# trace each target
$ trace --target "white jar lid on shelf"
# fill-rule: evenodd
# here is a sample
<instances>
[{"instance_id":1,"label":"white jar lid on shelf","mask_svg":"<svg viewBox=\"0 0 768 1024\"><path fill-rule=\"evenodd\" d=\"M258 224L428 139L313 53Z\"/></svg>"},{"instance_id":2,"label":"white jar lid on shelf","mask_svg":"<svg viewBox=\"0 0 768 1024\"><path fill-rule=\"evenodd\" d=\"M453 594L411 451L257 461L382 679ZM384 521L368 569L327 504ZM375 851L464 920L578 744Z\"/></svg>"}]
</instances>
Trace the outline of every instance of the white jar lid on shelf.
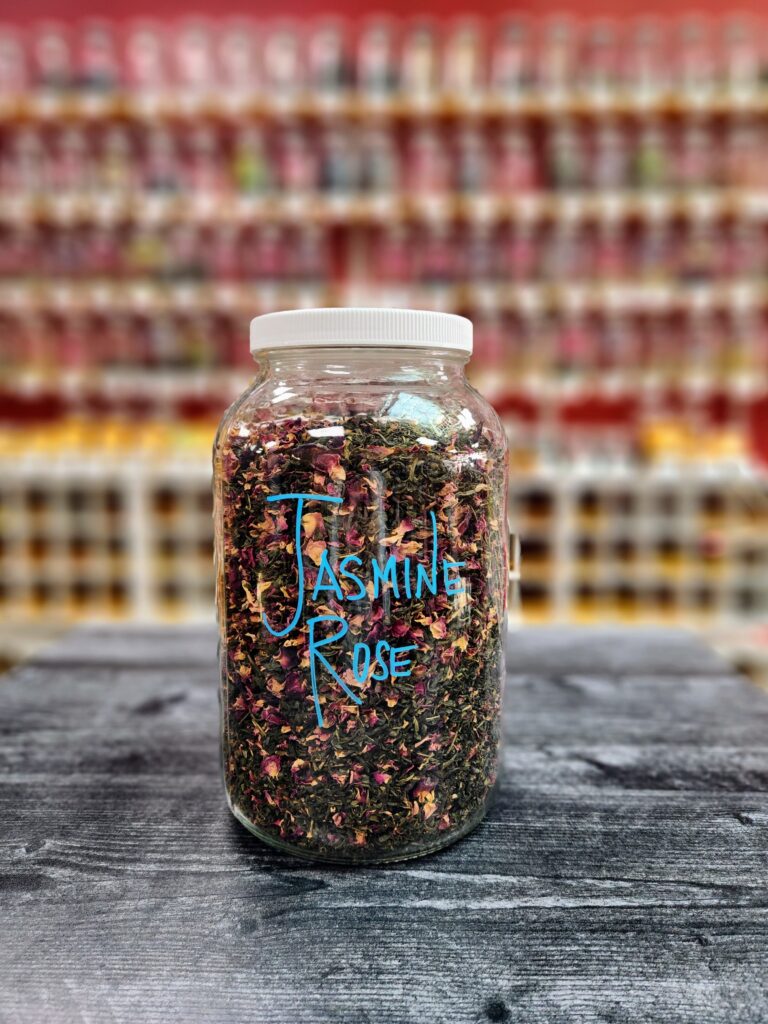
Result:
<instances>
[{"instance_id":1,"label":"white jar lid on shelf","mask_svg":"<svg viewBox=\"0 0 768 1024\"><path fill-rule=\"evenodd\" d=\"M473 325L469 319L455 314L422 310L363 307L333 308L329 307L269 313L253 318L250 325L250 349L252 353L276 349L308 347L337 347L426 348L449 350L471 355L473 342Z\"/></svg>"}]
</instances>

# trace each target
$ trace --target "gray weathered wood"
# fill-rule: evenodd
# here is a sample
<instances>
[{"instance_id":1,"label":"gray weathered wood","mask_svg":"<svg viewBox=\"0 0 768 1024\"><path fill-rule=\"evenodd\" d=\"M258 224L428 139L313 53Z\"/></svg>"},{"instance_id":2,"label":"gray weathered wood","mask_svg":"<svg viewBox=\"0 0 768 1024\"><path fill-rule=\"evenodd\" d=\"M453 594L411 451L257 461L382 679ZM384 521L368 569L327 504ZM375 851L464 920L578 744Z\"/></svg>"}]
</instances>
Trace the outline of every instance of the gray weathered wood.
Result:
<instances>
[{"instance_id":1,"label":"gray weathered wood","mask_svg":"<svg viewBox=\"0 0 768 1024\"><path fill-rule=\"evenodd\" d=\"M768 699L683 633L533 630L511 637L505 772L498 799L485 824L455 847L423 860L378 869L318 868L272 851L247 834L228 814L218 776L215 640L212 630L102 630L79 631L0 682L0 1022L207 1022L456 1024L462 1022L765 1022L768 1018Z\"/></svg>"}]
</instances>

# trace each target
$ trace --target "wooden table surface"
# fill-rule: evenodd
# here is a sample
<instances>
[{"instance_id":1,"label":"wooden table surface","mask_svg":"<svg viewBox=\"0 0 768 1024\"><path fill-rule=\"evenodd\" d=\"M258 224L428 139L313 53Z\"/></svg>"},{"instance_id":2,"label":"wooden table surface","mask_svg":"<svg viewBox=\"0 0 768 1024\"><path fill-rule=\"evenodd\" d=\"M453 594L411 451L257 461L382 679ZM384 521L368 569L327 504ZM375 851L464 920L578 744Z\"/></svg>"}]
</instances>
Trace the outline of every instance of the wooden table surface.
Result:
<instances>
[{"instance_id":1,"label":"wooden table surface","mask_svg":"<svg viewBox=\"0 0 768 1024\"><path fill-rule=\"evenodd\" d=\"M498 801L483 826L456 846L422 860L380 868L318 868L262 846L229 816L219 778L214 631L113 629L78 632L0 681L0 1022L268 1022L272 1024L461 1024L465 1022L761 1022L768 1022L768 695L735 675L699 643L683 633L549 630L524 631L511 637L505 772Z\"/></svg>"}]
</instances>

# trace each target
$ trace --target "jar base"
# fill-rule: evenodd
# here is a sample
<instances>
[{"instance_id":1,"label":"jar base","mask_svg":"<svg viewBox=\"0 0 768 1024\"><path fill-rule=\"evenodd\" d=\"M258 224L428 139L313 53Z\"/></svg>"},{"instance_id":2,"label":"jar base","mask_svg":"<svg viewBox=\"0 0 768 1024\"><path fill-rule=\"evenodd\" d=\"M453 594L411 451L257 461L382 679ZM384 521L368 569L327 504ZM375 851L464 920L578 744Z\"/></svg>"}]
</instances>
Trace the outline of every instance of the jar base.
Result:
<instances>
[{"instance_id":1,"label":"jar base","mask_svg":"<svg viewBox=\"0 0 768 1024\"><path fill-rule=\"evenodd\" d=\"M267 845L304 861L350 867L361 867L400 862L424 857L450 846L473 831L484 819L488 806L488 801L459 828L442 836L436 841L422 848L362 857L347 857L302 850L262 831L249 820L232 802L227 793L227 801L234 818L252 834Z\"/></svg>"}]
</instances>

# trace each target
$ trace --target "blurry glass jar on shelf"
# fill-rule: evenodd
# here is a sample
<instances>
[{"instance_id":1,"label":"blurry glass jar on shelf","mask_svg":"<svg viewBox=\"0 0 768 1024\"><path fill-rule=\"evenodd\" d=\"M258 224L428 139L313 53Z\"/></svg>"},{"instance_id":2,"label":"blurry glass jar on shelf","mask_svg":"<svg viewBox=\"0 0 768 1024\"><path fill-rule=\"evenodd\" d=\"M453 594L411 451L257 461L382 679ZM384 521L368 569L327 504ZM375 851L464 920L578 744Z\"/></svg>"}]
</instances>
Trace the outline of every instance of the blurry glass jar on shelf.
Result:
<instances>
[{"instance_id":1,"label":"blurry glass jar on shelf","mask_svg":"<svg viewBox=\"0 0 768 1024\"><path fill-rule=\"evenodd\" d=\"M542 263L534 227L527 219L519 219L517 223L502 232L498 248L499 276L511 283L518 284L532 281L540 271Z\"/></svg>"},{"instance_id":2,"label":"blurry glass jar on shelf","mask_svg":"<svg viewBox=\"0 0 768 1024\"><path fill-rule=\"evenodd\" d=\"M588 271L590 260L588 249L590 240L585 226L569 220L563 220L552 226L545 239L540 269L543 280L552 284L566 286L571 282L580 278Z\"/></svg>"},{"instance_id":3,"label":"blurry glass jar on shelf","mask_svg":"<svg viewBox=\"0 0 768 1024\"><path fill-rule=\"evenodd\" d=\"M688 224L681 236L676 263L678 277L681 282L691 285L708 283L714 279L718 263L718 254L719 248L718 239L711 218L701 217Z\"/></svg>"},{"instance_id":4,"label":"blurry glass jar on shelf","mask_svg":"<svg viewBox=\"0 0 768 1024\"><path fill-rule=\"evenodd\" d=\"M674 41L674 55L676 74L676 84L683 94L689 94L692 99L699 102L703 101L711 91L715 83L715 71L714 50L710 23L701 15L689 15L680 19L676 26L676 37Z\"/></svg>"},{"instance_id":5,"label":"blurry glass jar on shelf","mask_svg":"<svg viewBox=\"0 0 768 1024\"><path fill-rule=\"evenodd\" d=\"M727 89L735 98L747 98L759 88L761 75L761 40L766 26L757 22L748 15L740 15L727 18L724 28L719 34L722 47L722 59L721 78Z\"/></svg>"},{"instance_id":6,"label":"blurry glass jar on shelf","mask_svg":"<svg viewBox=\"0 0 768 1024\"><path fill-rule=\"evenodd\" d=\"M765 227L749 222L734 222L726 233L718 253L718 266L719 276L727 279L742 280L765 280L768 268Z\"/></svg>"},{"instance_id":7,"label":"blurry glass jar on shelf","mask_svg":"<svg viewBox=\"0 0 768 1024\"><path fill-rule=\"evenodd\" d=\"M94 183L97 193L106 193L112 195L125 195L135 187L137 175L132 139L127 129L120 125L110 125L102 134L97 145L94 157Z\"/></svg>"},{"instance_id":8,"label":"blurry glass jar on shelf","mask_svg":"<svg viewBox=\"0 0 768 1024\"><path fill-rule=\"evenodd\" d=\"M538 165L530 136L520 129L508 129L502 136L499 142L497 151L493 154L491 173L493 178L495 191L501 194L514 196L520 193L534 190L541 187L541 179Z\"/></svg>"},{"instance_id":9,"label":"blurry glass jar on shelf","mask_svg":"<svg viewBox=\"0 0 768 1024\"><path fill-rule=\"evenodd\" d=\"M458 133L454 160L455 172L454 187L457 192L472 195L477 195L488 191L490 172L486 139L472 126L465 126Z\"/></svg>"},{"instance_id":10,"label":"blurry glass jar on shelf","mask_svg":"<svg viewBox=\"0 0 768 1024\"><path fill-rule=\"evenodd\" d=\"M587 166L582 139L574 124L569 121L559 121L552 126L548 141L548 160L549 180L552 188L564 191L578 190L584 187L587 179Z\"/></svg>"},{"instance_id":11,"label":"blurry glass jar on shelf","mask_svg":"<svg viewBox=\"0 0 768 1024\"><path fill-rule=\"evenodd\" d=\"M393 195L401 189L401 164L399 152L391 131L385 128L372 128L363 138L360 156L360 187L362 191L375 195Z\"/></svg>"},{"instance_id":12,"label":"blurry glass jar on shelf","mask_svg":"<svg viewBox=\"0 0 768 1024\"><path fill-rule=\"evenodd\" d=\"M506 539L507 455L505 434L493 410L466 382L463 369L471 348L471 324L458 316L406 310L348 308L271 314L252 321L251 346L260 363L256 380L223 417L214 450L217 593L220 634L222 757L227 799L236 818L263 841L305 858L352 864L403 860L449 845L478 824L488 806L498 771L508 559Z\"/></svg>"},{"instance_id":13,"label":"blurry glass jar on shelf","mask_svg":"<svg viewBox=\"0 0 768 1024\"><path fill-rule=\"evenodd\" d=\"M506 389L509 385L509 377L505 374L507 354L507 333L498 312L480 313L475 319L473 360L467 374L471 384L489 401L495 402L504 398Z\"/></svg>"},{"instance_id":14,"label":"blurry glass jar on shelf","mask_svg":"<svg viewBox=\"0 0 768 1024\"><path fill-rule=\"evenodd\" d=\"M279 23L269 27L262 50L262 64L265 87L268 95L273 96L279 101L290 98L305 86L304 68L306 63L302 60L299 28L293 23Z\"/></svg>"},{"instance_id":15,"label":"blurry glass jar on shelf","mask_svg":"<svg viewBox=\"0 0 768 1024\"><path fill-rule=\"evenodd\" d=\"M360 34L357 51L357 86L369 100L383 99L393 94L398 89L399 79L396 55L394 29L392 23L384 18L365 24Z\"/></svg>"},{"instance_id":16,"label":"blurry glass jar on shelf","mask_svg":"<svg viewBox=\"0 0 768 1024\"><path fill-rule=\"evenodd\" d=\"M159 95L168 87L170 72L167 59L165 33L161 27L154 23L138 22L129 27L125 44L125 80L130 89L139 95L150 99Z\"/></svg>"},{"instance_id":17,"label":"blurry glass jar on shelf","mask_svg":"<svg viewBox=\"0 0 768 1024\"><path fill-rule=\"evenodd\" d=\"M48 164L48 185L57 193L69 194L78 192L89 193L92 187L92 155L84 132L77 126L70 126L59 130L54 139L54 143L49 153Z\"/></svg>"},{"instance_id":18,"label":"blurry glass jar on shelf","mask_svg":"<svg viewBox=\"0 0 768 1024\"><path fill-rule=\"evenodd\" d=\"M72 87L75 79L73 55L69 31L64 25L44 22L36 26L33 32L31 56L33 86L43 94L47 93L53 95L64 93Z\"/></svg>"},{"instance_id":19,"label":"blurry glass jar on shelf","mask_svg":"<svg viewBox=\"0 0 768 1024\"><path fill-rule=\"evenodd\" d=\"M95 278L118 279L122 271L123 257L120 243L114 230L105 226L94 224L83 228L83 271L85 276Z\"/></svg>"},{"instance_id":20,"label":"blurry glass jar on shelf","mask_svg":"<svg viewBox=\"0 0 768 1024\"><path fill-rule=\"evenodd\" d=\"M668 87L668 63L665 57L662 25L654 18L645 17L637 20L630 28L627 49L622 62L625 70L623 84L627 94L634 96L640 104L649 103Z\"/></svg>"},{"instance_id":21,"label":"blurry glass jar on shelf","mask_svg":"<svg viewBox=\"0 0 768 1024\"><path fill-rule=\"evenodd\" d=\"M449 185L450 165L442 139L434 129L427 127L417 129L410 142L406 157L406 176L409 188L415 193L430 196L447 191Z\"/></svg>"},{"instance_id":22,"label":"blurry glass jar on shelf","mask_svg":"<svg viewBox=\"0 0 768 1024\"><path fill-rule=\"evenodd\" d=\"M372 281L381 282L384 286L407 285L412 280L415 249L411 232L403 224L395 224L383 229L376 237L368 275Z\"/></svg>"},{"instance_id":23,"label":"blurry glass jar on shelf","mask_svg":"<svg viewBox=\"0 0 768 1024\"><path fill-rule=\"evenodd\" d=\"M768 132L763 124L758 124L751 120L735 119L728 128L722 152L722 160L720 172L722 184L730 187L750 189L762 189L768 187L768 162L765 157L768 147Z\"/></svg>"},{"instance_id":24,"label":"blurry glass jar on shelf","mask_svg":"<svg viewBox=\"0 0 768 1024\"><path fill-rule=\"evenodd\" d=\"M439 53L437 35L434 26L428 23L416 23L407 31L403 40L401 54L401 90L403 97L410 101L421 102L436 95L439 79Z\"/></svg>"},{"instance_id":25,"label":"blurry glass jar on shelf","mask_svg":"<svg viewBox=\"0 0 768 1024\"><path fill-rule=\"evenodd\" d=\"M469 104L479 96L487 84L484 79L483 38L480 24L473 20L463 20L450 27L443 42L442 63L442 86L445 93L462 104Z\"/></svg>"},{"instance_id":26,"label":"blurry glass jar on shelf","mask_svg":"<svg viewBox=\"0 0 768 1024\"><path fill-rule=\"evenodd\" d=\"M317 190L319 186L318 156L316 150L310 145L306 135L298 125L290 124L284 130L278 152L278 175L281 188L286 192L299 194Z\"/></svg>"},{"instance_id":27,"label":"blurry glass jar on shelf","mask_svg":"<svg viewBox=\"0 0 768 1024\"><path fill-rule=\"evenodd\" d=\"M632 181L634 186L643 189L663 189L668 182L668 147L664 132L659 122L654 119L648 119L640 127L636 142L633 164Z\"/></svg>"},{"instance_id":28,"label":"blurry glass jar on shelf","mask_svg":"<svg viewBox=\"0 0 768 1024\"><path fill-rule=\"evenodd\" d=\"M632 249L633 263L633 274L641 281L648 283L659 283L669 279L673 271L673 264L675 256L675 241L670 224L665 219L651 218L643 227Z\"/></svg>"},{"instance_id":29,"label":"blurry glass jar on shelf","mask_svg":"<svg viewBox=\"0 0 768 1024\"><path fill-rule=\"evenodd\" d=\"M568 94L576 78L575 69L577 58L575 41L577 37L576 27L572 19L564 14L547 20L542 27L542 37L538 48L537 85L545 100L559 100Z\"/></svg>"},{"instance_id":30,"label":"blurry glass jar on shelf","mask_svg":"<svg viewBox=\"0 0 768 1024\"><path fill-rule=\"evenodd\" d=\"M47 150L43 143L41 132L36 126L22 126L11 133L1 154L3 189L12 195L36 195L48 190L49 186L47 171L48 167Z\"/></svg>"},{"instance_id":31,"label":"blurry glass jar on shelf","mask_svg":"<svg viewBox=\"0 0 768 1024\"><path fill-rule=\"evenodd\" d=\"M425 228L421 236L416 259L416 279L422 284L434 287L446 286L455 282L459 274L460 260L453 231L447 223L439 222Z\"/></svg>"},{"instance_id":32,"label":"blurry glass jar on shelf","mask_svg":"<svg viewBox=\"0 0 768 1024\"><path fill-rule=\"evenodd\" d=\"M592 158L589 162L591 167L590 187L597 191L609 190L616 191L627 188L629 176L629 149L626 135L615 122L605 121L598 126L594 137Z\"/></svg>"},{"instance_id":33,"label":"blurry glass jar on shelf","mask_svg":"<svg viewBox=\"0 0 768 1024\"><path fill-rule=\"evenodd\" d=\"M616 89L619 79L620 50L617 23L608 19L596 19L586 28L582 58L580 68L580 84L595 102L605 102Z\"/></svg>"},{"instance_id":34,"label":"blurry glass jar on shelf","mask_svg":"<svg viewBox=\"0 0 768 1024\"><path fill-rule=\"evenodd\" d=\"M256 229L248 229L241 244L240 255L243 276L245 280L250 280L267 285L277 285L285 279L288 269L289 256L284 231L276 224L267 223Z\"/></svg>"},{"instance_id":35,"label":"blurry glass jar on shelf","mask_svg":"<svg viewBox=\"0 0 768 1024\"><path fill-rule=\"evenodd\" d=\"M242 103L247 101L255 94L261 83L261 69L257 41L259 36L256 24L246 18L236 18L226 22L217 33L215 44L218 75L223 91L224 98L227 102Z\"/></svg>"},{"instance_id":36,"label":"blurry glass jar on shelf","mask_svg":"<svg viewBox=\"0 0 768 1024\"><path fill-rule=\"evenodd\" d=\"M233 281L239 278L242 270L239 250L240 230L236 225L226 223L215 226L205 248L206 260L209 276L213 279L221 281Z\"/></svg>"},{"instance_id":37,"label":"blurry glass jar on shelf","mask_svg":"<svg viewBox=\"0 0 768 1024\"><path fill-rule=\"evenodd\" d=\"M182 188L182 173L178 150L177 140L168 128L157 127L149 130L145 140L145 148L142 156L143 188L149 192L174 193Z\"/></svg>"},{"instance_id":38,"label":"blurry glass jar on shelf","mask_svg":"<svg viewBox=\"0 0 768 1024\"><path fill-rule=\"evenodd\" d=\"M23 39L20 33L9 26L0 26L0 103L7 100L15 100L21 96L28 86L27 63Z\"/></svg>"},{"instance_id":39,"label":"blurry glass jar on shelf","mask_svg":"<svg viewBox=\"0 0 768 1024\"><path fill-rule=\"evenodd\" d=\"M484 222L478 222L471 225L468 229L462 245L461 274L461 280L480 286L486 285L496 279L498 268L498 253L495 233L490 225Z\"/></svg>"},{"instance_id":40,"label":"blurry glass jar on shelf","mask_svg":"<svg viewBox=\"0 0 768 1024\"><path fill-rule=\"evenodd\" d=\"M171 280L188 281L201 281L205 276L205 262L198 231L196 227L188 223L179 223L171 226L166 232L167 254L167 262L163 270L163 276Z\"/></svg>"},{"instance_id":41,"label":"blurry glass jar on shelf","mask_svg":"<svg viewBox=\"0 0 768 1024\"><path fill-rule=\"evenodd\" d=\"M630 318L621 315L614 309L608 309L607 314L602 317L596 332L597 338L595 346L597 369L620 372L630 367L638 366L641 354L639 341L635 323Z\"/></svg>"},{"instance_id":42,"label":"blurry glass jar on shelf","mask_svg":"<svg viewBox=\"0 0 768 1024\"><path fill-rule=\"evenodd\" d=\"M331 128L323 133L320 145L320 186L323 191L340 195L349 195L358 189L360 176L359 154L348 133L343 129Z\"/></svg>"},{"instance_id":43,"label":"blurry glass jar on shelf","mask_svg":"<svg viewBox=\"0 0 768 1024\"><path fill-rule=\"evenodd\" d=\"M210 23L202 19L193 18L185 21L174 31L171 40L171 46L173 66L173 79L179 98L182 102L190 97L199 98L210 95L217 84L217 77L213 45L213 34Z\"/></svg>"},{"instance_id":44,"label":"blurry glass jar on shelf","mask_svg":"<svg viewBox=\"0 0 768 1024\"><path fill-rule=\"evenodd\" d=\"M185 182L188 189L194 193L217 193L225 187L226 174L219 136L210 124L200 124L191 131L186 141L185 154Z\"/></svg>"},{"instance_id":45,"label":"blurry glass jar on shelf","mask_svg":"<svg viewBox=\"0 0 768 1024\"><path fill-rule=\"evenodd\" d=\"M491 61L490 86L491 91L509 100L519 99L533 84L535 75L533 63L533 51L530 25L522 18L506 18L494 39Z\"/></svg>"},{"instance_id":46,"label":"blurry glass jar on shelf","mask_svg":"<svg viewBox=\"0 0 768 1024\"><path fill-rule=\"evenodd\" d=\"M76 57L76 78L78 87L84 91L94 94L105 94L117 88L121 83L121 70L113 23L99 19L87 21L80 29Z\"/></svg>"},{"instance_id":47,"label":"blurry glass jar on shelf","mask_svg":"<svg viewBox=\"0 0 768 1024\"><path fill-rule=\"evenodd\" d=\"M716 151L712 136L706 125L694 118L688 121L682 131L672 161L672 184L681 189L686 190L708 187L713 184L713 161Z\"/></svg>"},{"instance_id":48,"label":"blurry glass jar on shelf","mask_svg":"<svg viewBox=\"0 0 768 1024\"><path fill-rule=\"evenodd\" d=\"M115 90L121 83L121 70L114 25L106 19L88 19L79 29L75 54L75 78L77 86L82 92L94 96L105 95Z\"/></svg>"},{"instance_id":49,"label":"blurry glass jar on shelf","mask_svg":"<svg viewBox=\"0 0 768 1024\"><path fill-rule=\"evenodd\" d=\"M319 284L330 277L331 261L327 231L316 225L307 225L298 231L290 248L290 276L296 282L305 285Z\"/></svg>"},{"instance_id":50,"label":"blurry glass jar on shelf","mask_svg":"<svg viewBox=\"0 0 768 1024\"><path fill-rule=\"evenodd\" d=\"M168 250L166 241L156 229L134 225L126 236L126 242L124 266L128 276L155 278L160 277L168 262Z\"/></svg>"},{"instance_id":51,"label":"blurry glass jar on shelf","mask_svg":"<svg viewBox=\"0 0 768 1024\"><path fill-rule=\"evenodd\" d=\"M234 144L232 158L232 175L235 187L238 193L245 196L259 196L270 192L274 186L274 178L271 165L264 142L263 134L260 128L254 125L247 125L238 131Z\"/></svg>"},{"instance_id":52,"label":"blurry glass jar on shelf","mask_svg":"<svg viewBox=\"0 0 768 1024\"><path fill-rule=\"evenodd\" d=\"M622 227L615 219L605 218L596 225L592 246L592 268L594 276L597 280L610 282L622 280L626 275L629 262L629 243Z\"/></svg>"},{"instance_id":53,"label":"blurry glass jar on shelf","mask_svg":"<svg viewBox=\"0 0 768 1024\"><path fill-rule=\"evenodd\" d=\"M325 97L332 97L341 93L351 83L352 75L347 62L347 46L342 23L335 21L328 21L310 29L307 45L307 62L309 82L312 90Z\"/></svg>"}]
</instances>

